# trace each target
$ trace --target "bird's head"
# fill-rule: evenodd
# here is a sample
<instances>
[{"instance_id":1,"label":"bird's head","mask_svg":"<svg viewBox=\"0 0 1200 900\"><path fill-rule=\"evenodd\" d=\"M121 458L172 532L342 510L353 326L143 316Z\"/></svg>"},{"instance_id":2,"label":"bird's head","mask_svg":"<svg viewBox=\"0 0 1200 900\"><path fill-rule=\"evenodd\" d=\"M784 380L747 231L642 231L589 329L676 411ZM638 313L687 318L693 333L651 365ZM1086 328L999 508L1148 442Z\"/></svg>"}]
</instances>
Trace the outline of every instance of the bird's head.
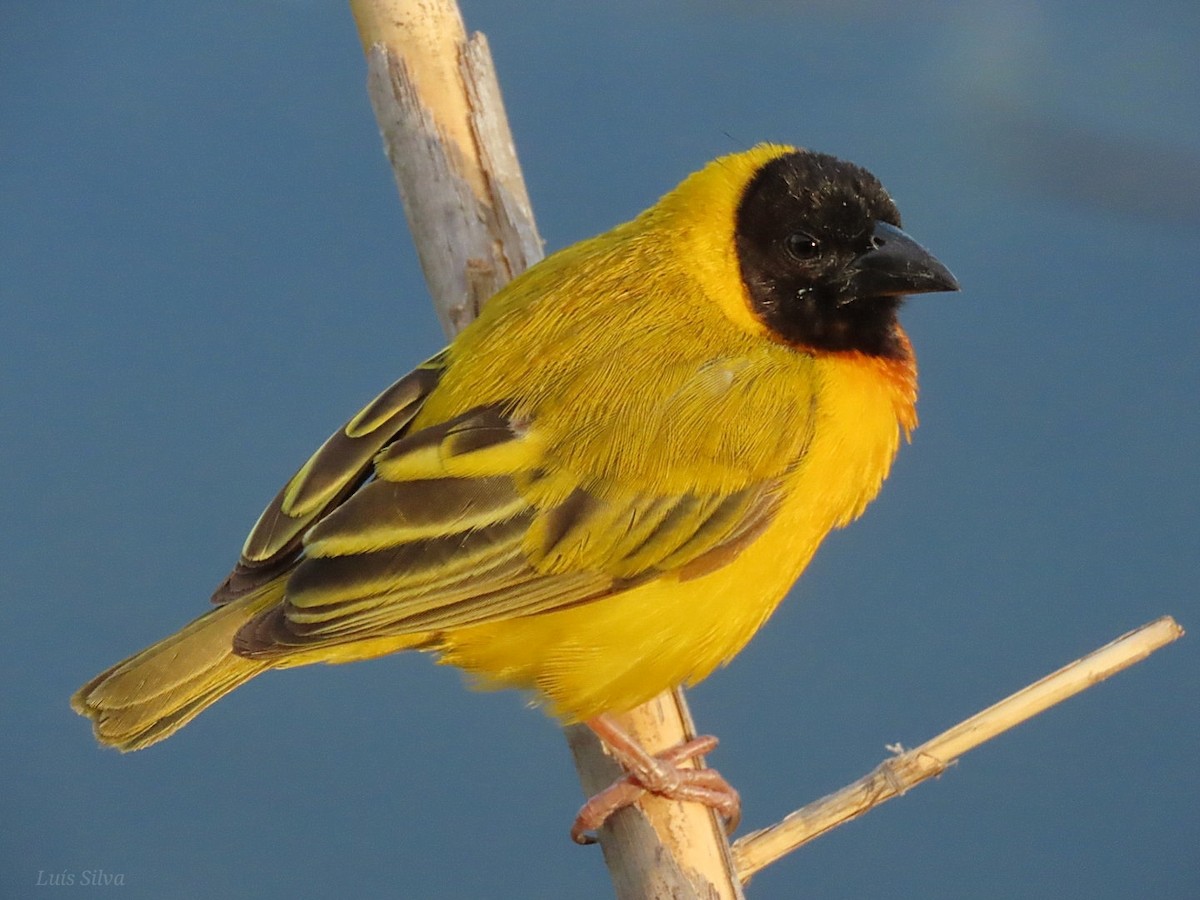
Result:
<instances>
[{"instance_id":1,"label":"bird's head","mask_svg":"<svg viewBox=\"0 0 1200 900\"><path fill-rule=\"evenodd\" d=\"M760 165L745 184L736 208L734 234L740 273L754 314L776 339L797 347L817 351L853 351L885 357L903 353L895 314L905 294L958 290L958 283L950 271L902 230L899 211L878 180L867 170L829 155L781 147L781 152Z\"/></svg>"}]
</instances>

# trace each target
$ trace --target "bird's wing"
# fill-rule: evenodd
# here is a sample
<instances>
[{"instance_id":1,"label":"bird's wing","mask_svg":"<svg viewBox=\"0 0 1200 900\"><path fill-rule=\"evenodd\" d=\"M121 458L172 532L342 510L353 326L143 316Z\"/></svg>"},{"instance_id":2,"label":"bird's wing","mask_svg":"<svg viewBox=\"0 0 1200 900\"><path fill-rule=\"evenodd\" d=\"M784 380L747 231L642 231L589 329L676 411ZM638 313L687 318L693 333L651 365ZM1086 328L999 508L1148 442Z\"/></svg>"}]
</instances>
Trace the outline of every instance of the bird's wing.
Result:
<instances>
[{"instance_id":1,"label":"bird's wing","mask_svg":"<svg viewBox=\"0 0 1200 900\"><path fill-rule=\"evenodd\" d=\"M401 437L376 456L375 477L316 523L303 537L303 556L287 584L285 601L244 628L234 646L245 656L271 657L295 649L454 628L546 612L589 601L647 579L668 575L688 579L729 562L769 524L777 507L779 481L765 480L725 492L658 494L621 490L600 480L584 483L563 470L533 422L512 419L501 405L491 405Z\"/></svg>"},{"instance_id":2,"label":"bird's wing","mask_svg":"<svg viewBox=\"0 0 1200 900\"><path fill-rule=\"evenodd\" d=\"M304 532L342 502L372 476L372 459L405 431L442 375L447 355L445 351L426 362L382 392L341 429L334 433L284 486L262 514L246 539L237 565L212 595L213 603L222 604L255 590L293 567L301 555Z\"/></svg>"}]
</instances>

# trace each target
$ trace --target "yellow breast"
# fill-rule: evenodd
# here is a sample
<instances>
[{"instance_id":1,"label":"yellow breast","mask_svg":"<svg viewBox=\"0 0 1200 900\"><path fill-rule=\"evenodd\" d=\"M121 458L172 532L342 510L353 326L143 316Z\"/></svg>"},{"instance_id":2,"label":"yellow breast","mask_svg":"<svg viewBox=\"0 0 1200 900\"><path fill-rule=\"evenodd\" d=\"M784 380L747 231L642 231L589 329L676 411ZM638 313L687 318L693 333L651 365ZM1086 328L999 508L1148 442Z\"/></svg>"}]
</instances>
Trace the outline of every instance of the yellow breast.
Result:
<instances>
[{"instance_id":1,"label":"yellow breast","mask_svg":"<svg viewBox=\"0 0 1200 900\"><path fill-rule=\"evenodd\" d=\"M901 437L915 427L916 374L911 355L903 360L881 360L850 353L825 355L816 360L816 420L813 439L785 483L781 506L772 524L728 565L690 580L664 577L609 597L553 613L503 621L450 632L441 641L442 661L462 668L478 677L482 687L534 688L546 699L553 713L568 721L586 720L602 712L627 710L676 685L696 683L738 653L778 605L828 532L856 518L877 493L897 451Z\"/></svg>"}]
</instances>

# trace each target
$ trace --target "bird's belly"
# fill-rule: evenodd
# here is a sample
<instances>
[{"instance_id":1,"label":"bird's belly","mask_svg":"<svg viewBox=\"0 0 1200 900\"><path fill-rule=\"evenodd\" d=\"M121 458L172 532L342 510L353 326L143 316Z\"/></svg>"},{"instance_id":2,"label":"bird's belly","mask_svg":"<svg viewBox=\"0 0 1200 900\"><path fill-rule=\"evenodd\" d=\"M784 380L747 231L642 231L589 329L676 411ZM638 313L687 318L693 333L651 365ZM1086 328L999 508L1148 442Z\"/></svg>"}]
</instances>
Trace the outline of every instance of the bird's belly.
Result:
<instances>
[{"instance_id":1,"label":"bird's belly","mask_svg":"<svg viewBox=\"0 0 1200 900\"><path fill-rule=\"evenodd\" d=\"M782 599L815 548L770 546L769 531L728 566L688 581L669 576L579 606L550 613L490 623L447 633L442 640L442 661L461 667L479 678L483 687L534 688L553 714L568 721L581 721L603 712L629 710L670 687L699 681L743 647ZM791 559L782 560L779 553L790 551Z\"/></svg>"}]
</instances>

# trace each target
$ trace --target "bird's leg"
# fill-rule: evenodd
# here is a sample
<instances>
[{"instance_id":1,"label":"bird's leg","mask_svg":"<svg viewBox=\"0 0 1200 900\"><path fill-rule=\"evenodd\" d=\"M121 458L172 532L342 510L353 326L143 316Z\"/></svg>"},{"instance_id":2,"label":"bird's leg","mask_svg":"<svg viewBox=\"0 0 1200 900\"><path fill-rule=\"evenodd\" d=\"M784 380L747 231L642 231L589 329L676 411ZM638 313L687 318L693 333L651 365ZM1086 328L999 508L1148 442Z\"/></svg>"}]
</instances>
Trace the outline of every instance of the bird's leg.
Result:
<instances>
[{"instance_id":1,"label":"bird's leg","mask_svg":"<svg viewBox=\"0 0 1200 900\"><path fill-rule=\"evenodd\" d=\"M735 829L740 819L740 799L738 793L715 769L705 768L696 769L680 767L680 763L709 752L718 745L717 737L700 735L653 756L610 717L603 714L584 723L596 734L627 773L607 788L590 798L580 810L571 830L572 839L581 844L593 843L595 839L590 833L603 825L612 814L636 803L647 791L672 800L697 802L712 808L723 816L728 831Z\"/></svg>"}]
</instances>

